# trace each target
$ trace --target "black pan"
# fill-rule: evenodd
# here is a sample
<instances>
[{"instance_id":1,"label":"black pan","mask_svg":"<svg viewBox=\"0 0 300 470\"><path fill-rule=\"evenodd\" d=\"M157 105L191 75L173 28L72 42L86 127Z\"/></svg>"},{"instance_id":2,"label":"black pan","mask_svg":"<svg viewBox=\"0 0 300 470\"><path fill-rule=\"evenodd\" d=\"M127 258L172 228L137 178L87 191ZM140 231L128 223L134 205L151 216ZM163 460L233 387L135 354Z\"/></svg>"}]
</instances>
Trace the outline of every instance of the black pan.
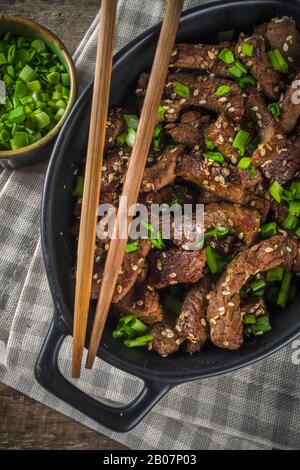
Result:
<instances>
[{"instance_id":1,"label":"black pan","mask_svg":"<svg viewBox=\"0 0 300 470\"><path fill-rule=\"evenodd\" d=\"M60 374L57 362L59 350L65 337L72 334L72 319L74 292L74 282L71 278L71 269L74 262L74 247L71 235L73 199L71 195L75 179L74 170L85 155L88 133L92 88L91 84L77 102L61 133L54 150L47 174L42 211L42 240L45 264L53 297L55 314L53 321L36 365L36 378L43 387L98 422L118 432L125 432L133 428L172 387L182 383L226 373L248 365L262 359L286 345L300 334L299 298L283 313L273 315L273 331L268 335L247 341L238 352L224 351L208 345L203 353L192 356L183 353L161 359L156 353L141 349L127 349L122 343L112 339L113 320L109 317L98 356L110 364L144 380L145 385L140 395L128 406L116 409L96 401L75 387ZM300 23L300 2L296 0L284 1L243 0L222 2L188 11L182 16L178 40L190 42L207 42L216 41L216 32L234 28L238 31L251 31L254 26L279 15L292 15ZM111 106L125 102L134 89L139 73L149 69L153 59L159 28L155 27L145 33L120 52L115 58L113 72L111 99ZM91 318L95 306L91 305Z\"/></svg>"}]
</instances>

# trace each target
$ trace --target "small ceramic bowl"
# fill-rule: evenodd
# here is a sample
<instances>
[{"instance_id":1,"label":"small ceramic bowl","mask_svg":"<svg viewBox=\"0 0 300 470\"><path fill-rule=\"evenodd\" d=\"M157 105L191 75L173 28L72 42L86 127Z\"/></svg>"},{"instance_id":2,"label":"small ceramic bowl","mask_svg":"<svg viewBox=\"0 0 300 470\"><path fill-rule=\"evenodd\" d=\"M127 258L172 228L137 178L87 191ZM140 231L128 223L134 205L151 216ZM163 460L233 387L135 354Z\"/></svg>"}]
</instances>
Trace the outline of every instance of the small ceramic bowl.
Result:
<instances>
[{"instance_id":1,"label":"small ceramic bowl","mask_svg":"<svg viewBox=\"0 0 300 470\"><path fill-rule=\"evenodd\" d=\"M77 81L75 67L72 58L63 44L51 31L32 20L17 16L13 16L0 14L0 37L7 32L43 40L52 52L57 56L59 60L66 68L70 77L70 96L66 111L62 118L50 132L38 141L26 147L16 150L0 151L0 166L5 167L16 167L25 166L30 164L39 162L48 158L55 143L55 139L69 114L75 102L77 95Z\"/></svg>"}]
</instances>

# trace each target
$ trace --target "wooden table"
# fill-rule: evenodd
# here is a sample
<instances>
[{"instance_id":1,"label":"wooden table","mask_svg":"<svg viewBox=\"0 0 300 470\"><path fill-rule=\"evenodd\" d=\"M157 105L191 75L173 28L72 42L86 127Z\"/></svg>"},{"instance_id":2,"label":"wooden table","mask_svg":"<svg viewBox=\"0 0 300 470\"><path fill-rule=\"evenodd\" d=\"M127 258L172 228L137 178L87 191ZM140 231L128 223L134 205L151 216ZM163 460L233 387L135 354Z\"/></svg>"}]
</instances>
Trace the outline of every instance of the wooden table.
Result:
<instances>
[{"instance_id":1,"label":"wooden table","mask_svg":"<svg viewBox=\"0 0 300 470\"><path fill-rule=\"evenodd\" d=\"M108 450L125 449L125 447L87 428L35 401L5 386L0 384L0 449L101 449ZM71 52L75 51L76 47L94 18L99 8L100 0L1 0L1 13L19 15L31 18L46 26L59 36Z\"/></svg>"}]
</instances>

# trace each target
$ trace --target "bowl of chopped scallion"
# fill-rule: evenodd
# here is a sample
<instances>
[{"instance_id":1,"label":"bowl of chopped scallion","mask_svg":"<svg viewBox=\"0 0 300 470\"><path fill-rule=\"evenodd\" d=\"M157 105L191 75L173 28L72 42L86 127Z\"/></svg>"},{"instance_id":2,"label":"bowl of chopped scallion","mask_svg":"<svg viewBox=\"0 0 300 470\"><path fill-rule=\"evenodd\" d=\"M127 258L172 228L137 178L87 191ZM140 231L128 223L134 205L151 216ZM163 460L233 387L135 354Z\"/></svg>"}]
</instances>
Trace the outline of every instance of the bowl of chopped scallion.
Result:
<instances>
[{"instance_id":1,"label":"bowl of chopped scallion","mask_svg":"<svg viewBox=\"0 0 300 470\"><path fill-rule=\"evenodd\" d=\"M77 83L75 67L71 57L62 42L51 32L44 27L31 20L21 17L5 15L0 15L0 165L4 167L14 167L27 165L48 158L56 137L67 117L76 99L77 93Z\"/></svg>"}]
</instances>

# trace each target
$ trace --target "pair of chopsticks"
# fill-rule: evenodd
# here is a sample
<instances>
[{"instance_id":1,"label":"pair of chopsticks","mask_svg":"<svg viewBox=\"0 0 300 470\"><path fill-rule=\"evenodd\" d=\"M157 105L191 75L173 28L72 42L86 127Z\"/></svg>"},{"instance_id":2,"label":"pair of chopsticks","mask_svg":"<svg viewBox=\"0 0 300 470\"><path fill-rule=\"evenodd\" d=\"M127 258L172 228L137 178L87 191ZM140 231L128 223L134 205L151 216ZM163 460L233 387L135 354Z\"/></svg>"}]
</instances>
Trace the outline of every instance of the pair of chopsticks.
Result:
<instances>
[{"instance_id":1,"label":"pair of chopsticks","mask_svg":"<svg viewBox=\"0 0 300 470\"><path fill-rule=\"evenodd\" d=\"M86 332L89 307L96 236L97 213L100 197L100 187L105 138L111 76L117 0L102 0L98 47L88 147L78 250L74 319L72 373L73 378L79 377L80 373ZM126 177L123 188L122 196L127 199L127 207L136 204L138 197L146 163L152 140L153 131L157 121L157 115L167 75L170 58L174 45L184 0L168 0L167 6L148 86ZM119 208L109 249L106 260L101 288L95 315L88 353L86 367L92 368L99 346L123 260L128 237L120 239L118 235L123 214ZM128 227L131 219L127 214Z\"/></svg>"}]
</instances>

